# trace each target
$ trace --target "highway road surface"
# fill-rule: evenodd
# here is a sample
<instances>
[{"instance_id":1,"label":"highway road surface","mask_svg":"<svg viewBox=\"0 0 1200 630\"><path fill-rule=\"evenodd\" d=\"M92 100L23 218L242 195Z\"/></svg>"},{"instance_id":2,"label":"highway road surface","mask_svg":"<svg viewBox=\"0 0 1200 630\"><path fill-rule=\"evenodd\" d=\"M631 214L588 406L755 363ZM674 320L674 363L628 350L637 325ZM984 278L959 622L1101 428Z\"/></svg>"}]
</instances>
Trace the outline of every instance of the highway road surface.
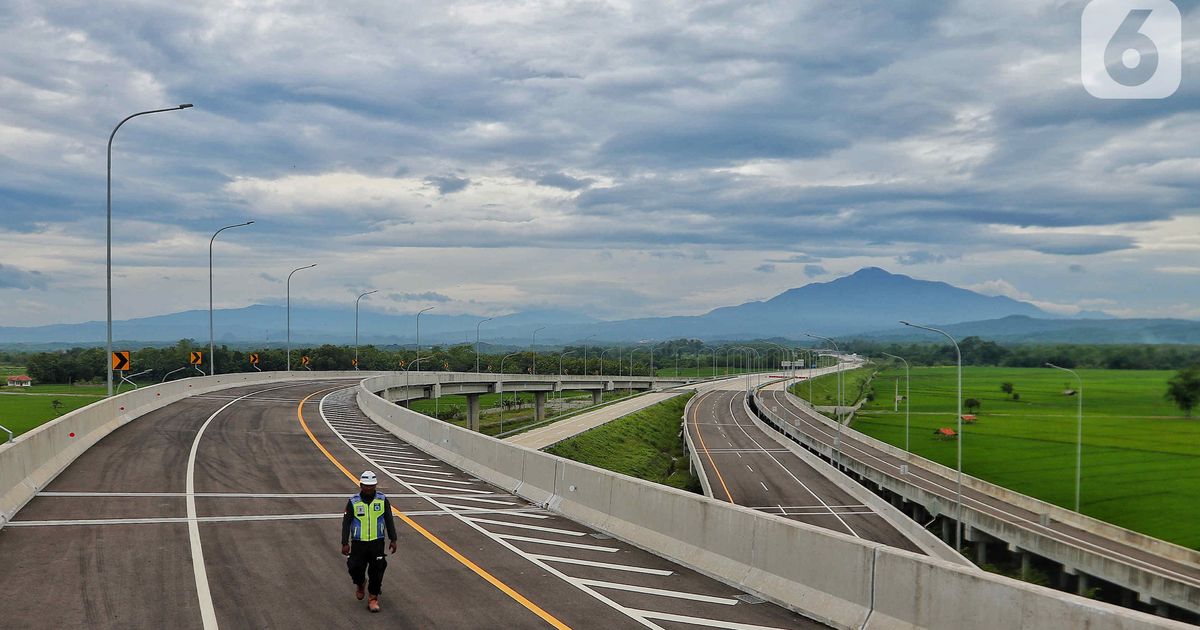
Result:
<instances>
[{"instance_id":1,"label":"highway road surface","mask_svg":"<svg viewBox=\"0 0 1200 630\"><path fill-rule=\"evenodd\" d=\"M755 425L743 406L746 395L744 378L727 381L723 387L699 394L694 399L685 423L706 473L715 498L917 553L924 553L908 537L896 529L882 516L855 498Z\"/></svg>"},{"instance_id":2,"label":"highway road surface","mask_svg":"<svg viewBox=\"0 0 1200 630\"><path fill-rule=\"evenodd\" d=\"M434 459L379 429L358 411L349 380L247 386L188 398L123 426L88 450L0 530L0 624L5 628L349 628L373 625L401 628L606 628L810 628L818 625L776 605L743 601L744 593L532 505ZM379 615L371 616L354 596L339 545L341 511L362 469L380 472L380 487L397 507L400 551L389 559Z\"/></svg>"},{"instance_id":3,"label":"highway road surface","mask_svg":"<svg viewBox=\"0 0 1200 630\"><path fill-rule=\"evenodd\" d=\"M985 513L1014 525L1086 550L1091 553L1146 570L1195 587L1200 587L1200 567L1159 556L1110 538L1104 537L1052 519L1048 526L1040 523L1038 514L1012 505L998 498L963 485L964 506ZM800 399L785 391L783 382L765 387L761 397L764 404L776 407L786 420L816 441L832 446L836 429L817 419ZM841 444L844 461L854 460L894 477L900 477L901 460L856 438L856 432L843 430ZM952 476L941 476L920 467L910 467L905 480L945 499L946 505L955 505L956 482Z\"/></svg>"}]
</instances>

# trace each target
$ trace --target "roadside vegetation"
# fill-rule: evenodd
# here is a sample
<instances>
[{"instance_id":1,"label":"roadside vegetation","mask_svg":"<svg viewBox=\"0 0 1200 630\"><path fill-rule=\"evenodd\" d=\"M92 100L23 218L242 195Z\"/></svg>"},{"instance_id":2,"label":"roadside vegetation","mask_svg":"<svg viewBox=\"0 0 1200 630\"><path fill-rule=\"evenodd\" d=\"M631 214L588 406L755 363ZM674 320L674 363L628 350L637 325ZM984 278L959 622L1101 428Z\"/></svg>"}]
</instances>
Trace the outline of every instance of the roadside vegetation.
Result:
<instances>
[{"instance_id":1,"label":"roadside vegetation","mask_svg":"<svg viewBox=\"0 0 1200 630\"><path fill-rule=\"evenodd\" d=\"M685 444L680 431L683 410L692 393L661 402L627 416L595 428L545 449L549 453L641 479L699 493L701 489L698 477L689 472L689 463Z\"/></svg>"},{"instance_id":2,"label":"roadside vegetation","mask_svg":"<svg viewBox=\"0 0 1200 630\"><path fill-rule=\"evenodd\" d=\"M1200 522L1191 517L1200 503L1200 421L1187 417L1165 394L1175 371L1082 369L1078 371L1084 382L1082 512L1108 522L1195 549L1200 549ZM1069 509L1073 509L1078 387L1071 375L1047 368L968 367L963 370L963 397L977 401L975 422L963 426L963 466L966 473ZM955 428L955 367L913 367L911 403L911 448L914 453L950 467L955 465L956 441L933 437L938 428ZM873 398L856 415L853 426L861 432L903 448L905 439L905 405L900 401L897 411L892 401L897 382L901 396L905 390L903 367L880 369L872 381Z\"/></svg>"}]
</instances>

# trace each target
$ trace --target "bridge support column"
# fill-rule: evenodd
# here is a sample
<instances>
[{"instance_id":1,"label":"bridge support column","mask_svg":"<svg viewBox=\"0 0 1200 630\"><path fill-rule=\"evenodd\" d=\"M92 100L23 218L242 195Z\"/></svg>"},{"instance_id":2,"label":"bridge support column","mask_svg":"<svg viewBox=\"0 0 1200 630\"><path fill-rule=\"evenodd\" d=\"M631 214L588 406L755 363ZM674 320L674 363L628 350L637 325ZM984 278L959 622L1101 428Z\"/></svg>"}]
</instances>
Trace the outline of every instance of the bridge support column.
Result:
<instances>
[{"instance_id":1,"label":"bridge support column","mask_svg":"<svg viewBox=\"0 0 1200 630\"><path fill-rule=\"evenodd\" d=\"M1031 569L1031 553L1025 550L1019 550L1021 562L1020 574L1022 580L1028 580Z\"/></svg>"},{"instance_id":2,"label":"bridge support column","mask_svg":"<svg viewBox=\"0 0 1200 630\"><path fill-rule=\"evenodd\" d=\"M535 412L535 422L540 422L545 419L545 410L546 392L536 391L538 392L534 392Z\"/></svg>"},{"instance_id":3,"label":"bridge support column","mask_svg":"<svg viewBox=\"0 0 1200 630\"><path fill-rule=\"evenodd\" d=\"M591 390L592 398L592 404L597 405L601 403L603 399L603 390L596 389L598 390Z\"/></svg>"},{"instance_id":4,"label":"bridge support column","mask_svg":"<svg viewBox=\"0 0 1200 630\"><path fill-rule=\"evenodd\" d=\"M480 394L467 394L468 428L472 431L479 432L481 423L480 402Z\"/></svg>"},{"instance_id":5,"label":"bridge support column","mask_svg":"<svg viewBox=\"0 0 1200 630\"><path fill-rule=\"evenodd\" d=\"M1089 579L1087 574L1080 572L1077 575L1077 594L1084 597L1089 587Z\"/></svg>"}]
</instances>

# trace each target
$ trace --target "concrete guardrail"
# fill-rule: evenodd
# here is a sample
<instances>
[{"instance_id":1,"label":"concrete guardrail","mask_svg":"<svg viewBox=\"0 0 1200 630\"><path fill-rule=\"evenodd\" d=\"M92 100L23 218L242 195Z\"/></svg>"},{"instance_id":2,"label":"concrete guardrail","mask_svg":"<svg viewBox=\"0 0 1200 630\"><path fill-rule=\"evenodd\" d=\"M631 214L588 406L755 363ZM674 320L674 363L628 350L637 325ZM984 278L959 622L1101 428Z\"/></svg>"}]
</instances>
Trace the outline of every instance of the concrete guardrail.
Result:
<instances>
[{"instance_id":1,"label":"concrete guardrail","mask_svg":"<svg viewBox=\"0 0 1200 630\"><path fill-rule=\"evenodd\" d=\"M633 478L508 443L421 415L389 402L374 393L395 386L396 375L368 378L359 385L358 406L377 424L425 452L555 512L837 628L1087 628L1093 630L1191 627L1183 624L891 548L709 498Z\"/></svg>"},{"instance_id":2,"label":"concrete guardrail","mask_svg":"<svg viewBox=\"0 0 1200 630\"><path fill-rule=\"evenodd\" d=\"M12 441L0 446L0 528L4 527L21 508L87 449L121 426L145 414L190 396L238 386L269 382L296 381L355 376L366 377L372 373L340 372L263 372L188 378L140 388L105 399L71 412L19 436Z\"/></svg>"}]
</instances>

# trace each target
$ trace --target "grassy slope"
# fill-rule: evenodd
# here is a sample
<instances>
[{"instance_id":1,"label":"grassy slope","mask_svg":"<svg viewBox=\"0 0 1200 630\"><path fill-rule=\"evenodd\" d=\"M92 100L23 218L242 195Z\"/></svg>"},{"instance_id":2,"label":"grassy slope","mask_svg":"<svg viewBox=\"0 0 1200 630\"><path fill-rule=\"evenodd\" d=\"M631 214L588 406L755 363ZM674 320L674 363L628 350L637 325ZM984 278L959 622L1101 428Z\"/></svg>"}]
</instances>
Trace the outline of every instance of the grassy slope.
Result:
<instances>
[{"instance_id":1,"label":"grassy slope","mask_svg":"<svg viewBox=\"0 0 1200 630\"><path fill-rule=\"evenodd\" d=\"M100 400L101 396L64 396L57 398L63 405L55 411L51 402L57 399L53 396L42 396L13 394L0 394L0 424L19 435L61 415ZM4 434L0 441L6 438L8 434Z\"/></svg>"},{"instance_id":2,"label":"grassy slope","mask_svg":"<svg viewBox=\"0 0 1200 630\"><path fill-rule=\"evenodd\" d=\"M1163 396L1171 371L1081 370L1085 385L1082 512L1097 518L1182 545L1200 549L1200 522L1190 516L1200 504L1200 420L1184 418ZM981 400L978 423L964 427L964 471L983 479L1068 508L1073 507L1077 398L1063 395L1063 389L1075 387L1070 375L1047 369L990 368L965 368L963 397ZM955 464L955 442L932 439L935 428L954 425L955 369L951 368L915 368L912 373L911 440L913 452L948 466ZM874 381L875 401L866 405L853 424L858 430L903 448L904 444L904 404L894 413L891 402L896 377L904 394L903 368L881 372ZM1000 391L1001 382L1012 382L1021 400L1014 401Z\"/></svg>"},{"instance_id":3,"label":"grassy slope","mask_svg":"<svg viewBox=\"0 0 1200 630\"><path fill-rule=\"evenodd\" d=\"M679 436L683 409L692 394L687 394L657 404L591 430L548 448L547 452L577 461L646 480L696 492L700 490L698 478L688 472L688 462L683 442Z\"/></svg>"}]
</instances>

